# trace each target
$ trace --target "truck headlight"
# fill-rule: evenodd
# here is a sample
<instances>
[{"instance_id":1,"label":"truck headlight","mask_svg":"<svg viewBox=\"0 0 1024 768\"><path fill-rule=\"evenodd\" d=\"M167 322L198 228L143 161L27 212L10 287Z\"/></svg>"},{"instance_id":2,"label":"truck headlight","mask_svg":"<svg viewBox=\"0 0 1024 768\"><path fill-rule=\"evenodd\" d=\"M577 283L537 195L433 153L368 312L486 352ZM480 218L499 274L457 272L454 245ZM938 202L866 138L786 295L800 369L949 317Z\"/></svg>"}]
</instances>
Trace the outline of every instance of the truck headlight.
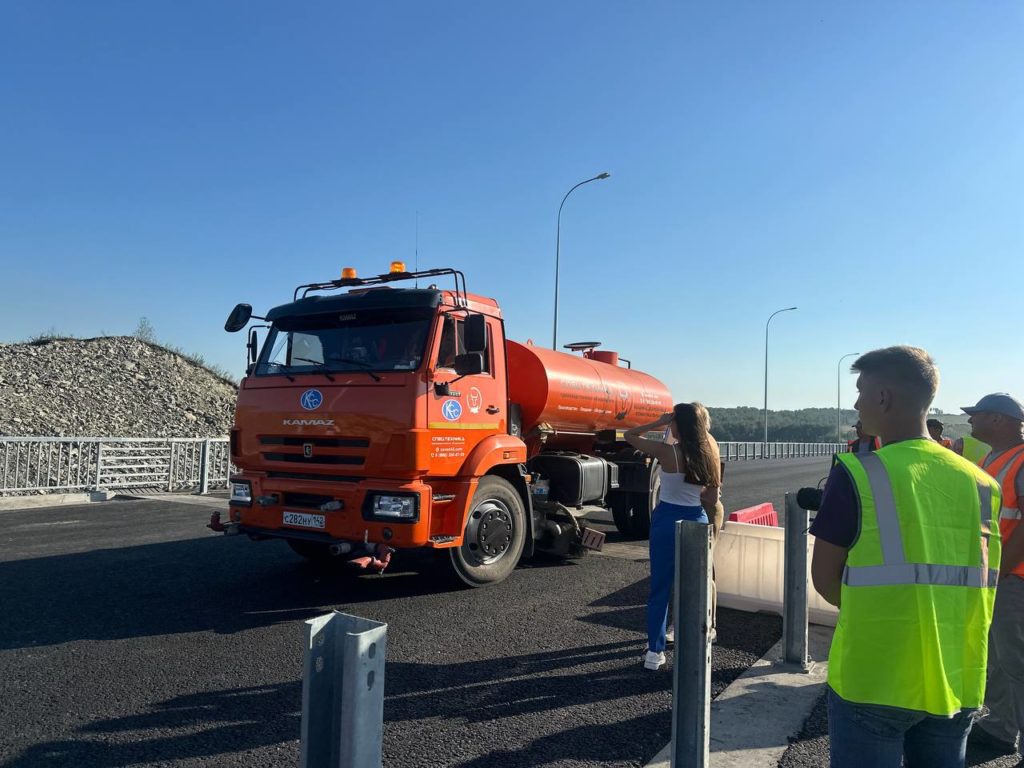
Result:
<instances>
[{"instance_id":1,"label":"truck headlight","mask_svg":"<svg viewBox=\"0 0 1024 768\"><path fill-rule=\"evenodd\" d=\"M252 500L251 485L249 481L245 480L232 480L230 486L230 496L229 503L250 506L251 506Z\"/></svg>"},{"instance_id":2,"label":"truck headlight","mask_svg":"<svg viewBox=\"0 0 1024 768\"><path fill-rule=\"evenodd\" d=\"M373 496L370 511L374 517L383 517L407 520L415 520L418 512L418 497L406 495L386 495L381 494Z\"/></svg>"}]
</instances>

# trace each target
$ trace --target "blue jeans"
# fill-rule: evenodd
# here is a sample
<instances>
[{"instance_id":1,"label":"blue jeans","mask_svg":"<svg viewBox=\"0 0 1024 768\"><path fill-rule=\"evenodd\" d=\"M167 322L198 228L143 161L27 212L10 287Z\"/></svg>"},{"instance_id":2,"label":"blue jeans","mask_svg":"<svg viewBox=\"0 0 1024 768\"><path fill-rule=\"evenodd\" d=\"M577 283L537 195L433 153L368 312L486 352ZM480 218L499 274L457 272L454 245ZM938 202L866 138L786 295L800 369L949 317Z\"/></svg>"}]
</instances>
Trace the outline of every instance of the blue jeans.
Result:
<instances>
[{"instance_id":1,"label":"blue jeans","mask_svg":"<svg viewBox=\"0 0 1024 768\"><path fill-rule=\"evenodd\" d=\"M925 713L892 707L858 704L844 700L829 687L827 691L828 720L831 768L900 768L902 760L905 768L963 768L965 764L966 742L976 711L966 709L949 718L934 716Z\"/></svg>"},{"instance_id":2,"label":"blue jeans","mask_svg":"<svg viewBox=\"0 0 1024 768\"><path fill-rule=\"evenodd\" d=\"M708 523L708 517L701 506L683 506L661 501L652 513L649 541L649 548L651 569L650 590L647 612L648 649L657 652L664 652L666 645L665 632L674 573L675 557L675 526L678 521L683 520Z\"/></svg>"}]
</instances>

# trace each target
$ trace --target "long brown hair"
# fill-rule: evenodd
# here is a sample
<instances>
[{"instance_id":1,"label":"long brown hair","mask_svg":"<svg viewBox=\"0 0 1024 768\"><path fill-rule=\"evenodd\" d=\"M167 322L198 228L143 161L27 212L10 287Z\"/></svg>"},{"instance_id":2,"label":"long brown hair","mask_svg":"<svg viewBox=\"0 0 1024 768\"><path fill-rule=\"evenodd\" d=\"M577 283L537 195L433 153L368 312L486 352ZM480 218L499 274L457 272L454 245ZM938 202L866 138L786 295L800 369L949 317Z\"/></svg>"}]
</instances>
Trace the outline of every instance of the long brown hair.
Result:
<instances>
[{"instance_id":1,"label":"long brown hair","mask_svg":"<svg viewBox=\"0 0 1024 768\"><path fill-rule=\"evenodd\" d=\"M675 404L673 413L680 451L683 455L685 467L678 468L685 472L685 480L689 483L706 486L718 486L720 482L720 470L719 459L715 454L709 434L710 416L706 408L699 402Z\"/></svg>"}]
</instances>

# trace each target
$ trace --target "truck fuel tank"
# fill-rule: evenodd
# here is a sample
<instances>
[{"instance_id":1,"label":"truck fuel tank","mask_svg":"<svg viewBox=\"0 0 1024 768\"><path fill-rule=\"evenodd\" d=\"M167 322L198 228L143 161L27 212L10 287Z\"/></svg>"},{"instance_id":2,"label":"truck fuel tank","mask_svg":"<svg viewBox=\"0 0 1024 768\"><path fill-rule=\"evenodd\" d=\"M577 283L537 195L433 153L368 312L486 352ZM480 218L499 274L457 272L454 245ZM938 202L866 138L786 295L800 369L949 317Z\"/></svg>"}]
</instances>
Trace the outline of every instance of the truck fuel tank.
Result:
<instances>
[{"instance_id":1,"label":"truck fuel tank","mask_svg":"<svg viewBox=\"0 0 1024 768\"><path fill-rule=\"evenodd\" d=\"M506 342L510 401L519 404L521 411L522 434L527 435L539 424L547 424L556 431L591 433L611 429L625 429L653 421L672 408L673 403L670 392L661 382L648 374L591 358L568 354L510 340ZM610 361L618 359L613 352L592 353Z\"/></svg>"}]
</instances>

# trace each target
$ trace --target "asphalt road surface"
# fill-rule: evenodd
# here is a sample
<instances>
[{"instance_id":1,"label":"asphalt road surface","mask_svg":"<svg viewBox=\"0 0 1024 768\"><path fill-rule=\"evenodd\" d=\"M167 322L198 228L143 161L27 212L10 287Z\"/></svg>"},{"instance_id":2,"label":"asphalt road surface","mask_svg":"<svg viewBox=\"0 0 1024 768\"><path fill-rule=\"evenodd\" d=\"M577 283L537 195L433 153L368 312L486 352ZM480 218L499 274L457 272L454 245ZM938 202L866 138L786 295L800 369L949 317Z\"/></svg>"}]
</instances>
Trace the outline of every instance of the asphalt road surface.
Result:
<instances>
[{"instance_id":1,"label":"asphalt road surface","mask_svg":"<svg viewBox=\"0 0 1024 768\"><path fill-rule=\"evenodd\" d=\"M297 763L301 705L302 621L334 608L388 623L384 743L386 766L641 766L669 740L672 675L646 672L641 667L647 563L633 559L591 556L577 561L541 559L520 568L506 583L484 590L458 589L423 561L401 562L387 576L352 579L334 570L316 569L296 557L283 543L222 537L204 529L210 508L166 501L120 501L95 505L0 512L0 766L293 766ZM713 662L713 694L720 692L776 641L782 626L778 617L721 610ZM773 486L768 463L732 464L728 471L731 509L742 496L764 500L780 489L816 481L823 462L772 462L785 477Z\"/></svg>"},{"instance_id":2,"label":"asphalt road surface","mask_svg":"<svg viewBox=\"0 0 1024 768\"><path fill-rule=\"evenodd\" d=\"M816 457L812 458L728 462L725 466L722 496L727 514L733 511L769 501L774 503L781 524L784 514L784 497L787 492L796 492L800 487L823 485L831 467L832 457Z\"/></svg>"}]
</instances>

